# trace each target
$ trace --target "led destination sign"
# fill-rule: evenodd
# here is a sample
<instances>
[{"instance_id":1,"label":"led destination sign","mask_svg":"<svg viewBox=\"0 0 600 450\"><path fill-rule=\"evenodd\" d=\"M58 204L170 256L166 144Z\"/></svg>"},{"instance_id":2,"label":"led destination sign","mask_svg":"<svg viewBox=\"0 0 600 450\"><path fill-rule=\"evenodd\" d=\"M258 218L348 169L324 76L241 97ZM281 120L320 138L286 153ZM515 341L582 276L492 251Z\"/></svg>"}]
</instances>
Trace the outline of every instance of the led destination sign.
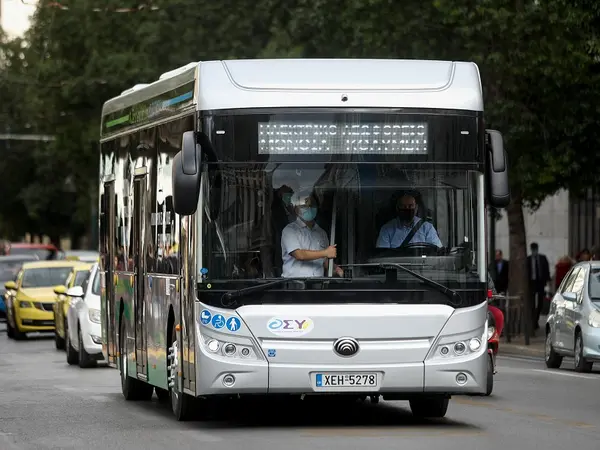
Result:
<instances>
[{"instance_id":1,"label":"led destination sign","mask_svg":"<svg viewBox=\"0 0 600 450\"><path fill-rule=\"evenodd\" d=\"M404 122L386 123L310 123L275 121L259 123L259 154L273 154L277 155L296 154L369 154L424 155L428 154L427 139L427 123L408 123Z\"/></svg>"},{"instance_id":2,"label":"led destination sign","mask_svg":"<svg viewBox=\"0 0 600 450\"><path fill-rule=\"evenodd\" d=\"M188 107L193 103L193 99L194 81L184 85L123 109L104 116L102 122L102 134L111 134L129 128L141 125L163 117L175 114Z\"/></svg>"}]
</instances>

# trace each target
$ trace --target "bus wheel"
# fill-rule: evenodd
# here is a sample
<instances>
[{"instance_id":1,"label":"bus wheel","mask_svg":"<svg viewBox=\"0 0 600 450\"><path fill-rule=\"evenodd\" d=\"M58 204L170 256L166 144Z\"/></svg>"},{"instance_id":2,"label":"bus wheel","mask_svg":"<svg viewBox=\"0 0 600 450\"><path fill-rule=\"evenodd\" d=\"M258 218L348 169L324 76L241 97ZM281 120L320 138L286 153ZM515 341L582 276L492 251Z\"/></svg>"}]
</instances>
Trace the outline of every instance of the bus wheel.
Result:
<instances>
[{"instance_id":1,"label":"bus wheel","mask_svg":"<svg viewBox=\"0 0 600 450\"><path fill-rule=\"evenodd\" d=\"M155 392L158 399L160 403L166 403L170 400L170 396L169 391L158 387L155 387Z\"/></svg>"},{"instance_id":2,"label":"bus wheel","mask_svg":"<svg viewBox=\"0 0 600 450\"><path fill-rule=\"evenodd\" d=\"M145 383L128 375L128 361L127 352L125 344L125 320L121 317L120 332L120 376L123 395L127 401L142 400L150 400L153 393L153 386Z\"/></svg>"},{"instance_id":3,"label":"bus wheel","mask_svg":"<svg viewBox=\"0 0 600 450\"><path fill-rule=\"evenodd\" d=\"M177 333L174 326L171 333L171 345L168 350L168 358L167 358L169 394L173 413L178 421L186 421L191 417L192 403L194 399L187 394L183 392L182 383L182 378L179 373L179 355Z\"/></svg>"},{"instance_id":4,"label":"bus wheel","mask_svg":"<svg viewBox=\"0 0 600 450\"><path fill-rule=\"evenodd\" d=\"M421 418L441 418L445 416L447 412L449 404L449 398L440 396L441 397L424 397L411 399L409 403L414 417Z\"/></svg>"}]
</instances>

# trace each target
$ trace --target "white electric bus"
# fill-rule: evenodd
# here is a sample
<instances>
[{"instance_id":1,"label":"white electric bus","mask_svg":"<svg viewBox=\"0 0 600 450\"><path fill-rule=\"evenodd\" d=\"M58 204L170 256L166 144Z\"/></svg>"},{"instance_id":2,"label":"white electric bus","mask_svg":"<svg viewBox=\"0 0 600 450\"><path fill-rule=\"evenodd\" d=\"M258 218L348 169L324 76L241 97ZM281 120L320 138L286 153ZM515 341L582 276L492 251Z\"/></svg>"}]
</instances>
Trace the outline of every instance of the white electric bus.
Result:
<instances>
[{"instance_id":1,"label":"white electric bus","mask_svg":"<svg viewBox=\"0 0 600 450\"><path fill-rule=\"evenodd\" d=\"M100 212L103 350L110 365L120 369L123 395L128 399L149 399L153 393L170 400L175 417L183 421L194 411L197 398L216 400L246 395L305 395L335 394L383 400L408 400L415 416L444 417L450 396L485 392L487 371L486 204L504 208L509 200L506 159L501 133L484 128L482 89L477 65L466 62L404 60L276 59L195 62L165 74L150 84L136 85L103 105L101 131Z\"/></svg>"}]
</instances>

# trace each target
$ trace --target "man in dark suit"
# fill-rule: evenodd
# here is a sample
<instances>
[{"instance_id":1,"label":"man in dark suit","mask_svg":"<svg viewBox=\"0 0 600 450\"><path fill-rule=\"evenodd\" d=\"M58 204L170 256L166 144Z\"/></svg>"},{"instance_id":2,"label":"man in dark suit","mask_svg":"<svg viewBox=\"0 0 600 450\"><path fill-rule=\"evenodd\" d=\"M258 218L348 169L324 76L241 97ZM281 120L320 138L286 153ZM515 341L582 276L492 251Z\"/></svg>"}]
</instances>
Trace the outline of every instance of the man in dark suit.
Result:
<instances>
[{"instance_id":1,"label":"man in dark suit","mask_svg":"<svg viewBox=\"0 0 600 450\"><path fill-rule=\"evenodd\" d=\"M529 277L532 306L532 317L534 330L539 329L539 318L543 305L545 294L545 288L547 283L551 280L548 260L546 256L539 253L539 245L534 242L530 244L531 253L527 258L528 273ZM537 305L536 303L537 296Z\"/></svg>"},{"instance_id":2,"label":"man in dark suit","mask_svg":"<svg viewBox=\"0 0 600 450\"><path fill-rule=\"evenodd\" d=\"M503 253L501 249L497 249L495 253L495 261L491 264L489 268L489 272L494 282L496 289L499 293L506 293L508 288L509 262L503 258Z\"/></svg>"}]
</instances>

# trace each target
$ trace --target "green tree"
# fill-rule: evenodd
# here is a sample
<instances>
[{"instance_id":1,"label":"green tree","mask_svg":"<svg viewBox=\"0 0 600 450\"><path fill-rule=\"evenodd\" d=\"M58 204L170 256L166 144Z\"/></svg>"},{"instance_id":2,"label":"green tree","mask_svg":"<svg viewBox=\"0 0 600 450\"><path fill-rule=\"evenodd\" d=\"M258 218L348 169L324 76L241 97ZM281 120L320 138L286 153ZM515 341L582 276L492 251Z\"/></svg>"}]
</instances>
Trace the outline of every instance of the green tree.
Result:
<instances>
[{"instance_id":1,"label":"green tree","mask_svg":"<svg viewBox=\"0 0 600 450\"><path fill-rule=\"evenodd\" d=\"M23 66L17 72L10 66L4 75L25 80L27 85L13 97L20 99L19 111L6 111L14 124L20 124L26 116L35 132L56 135L56 140L44 146L36 146L31 153L35 171L25 184L17 183L20 201L25 203L28 218L42 222L45 231L56 239L60 234L69 233L76 240L88 224L92 204L96 202L98 163L97 145L101 107L105 101L137 83L155 81L161 73L192 61L221 58L254 57L267 45L271 35L272 22L285 14L280 0L226 0L220 3L191 0L159 0L154 3L159 9L145 9L129 13L117 13L115 9L123 7L122 0L102 1L102 11L94 11L98 3L84 1L61 1L69 10L51 7L52 0L41 0L32 21L32 26L26 36L28 46L23 51ZM67 178L75 192L70 194L65 184Z\"/></svg>"}]
</instances>

